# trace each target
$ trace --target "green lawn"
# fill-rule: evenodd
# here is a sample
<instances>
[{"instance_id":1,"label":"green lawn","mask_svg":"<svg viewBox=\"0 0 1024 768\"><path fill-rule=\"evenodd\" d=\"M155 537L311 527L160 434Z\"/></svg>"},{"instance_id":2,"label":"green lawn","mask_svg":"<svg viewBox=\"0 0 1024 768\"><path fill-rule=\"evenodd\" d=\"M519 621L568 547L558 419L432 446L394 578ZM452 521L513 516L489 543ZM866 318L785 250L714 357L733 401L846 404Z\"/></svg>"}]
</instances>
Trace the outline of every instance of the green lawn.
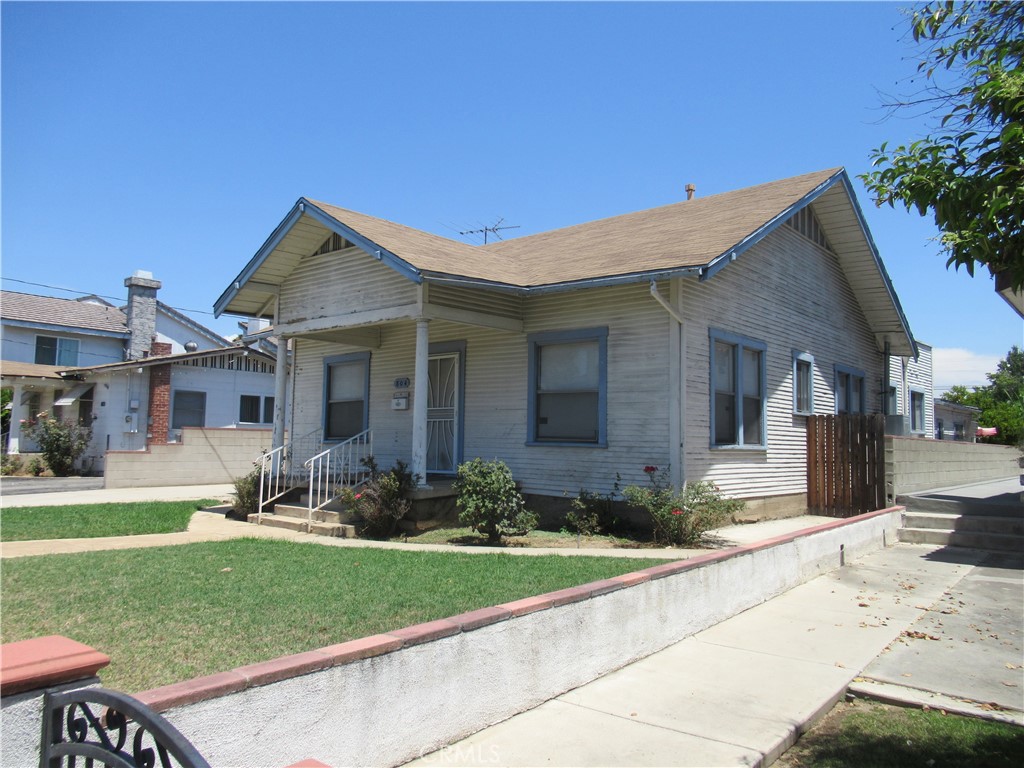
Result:
<instances>
[{"instance_id":1,"label":"green lawn","mask_svg":"<svg viewBox=\"0 0 1024 768\"><path fill-rule=\"evenodd\" d=\"M215 505L216 501L207 499L191 501L119 503L76 505L53 507L23 507L7 508L0 511L0 542L50 539L83 538L177 532L186 530L190 519L196 510Z\"/></svg>"},{"instance_id":2,"label":"green lawn","mask_svg":"<svg viewBox=\"0 0 1024 768\"><path fill-rule=\"evenodd\" d=\"M934 710L927 711L860 701L851 704L839 704L825 719L806 734L774 764L779 768L976 768L1016 768L1024 763L1024 728L1011 724L947 714Z\"/></svg>"},{"instance_id":3,"label":"green lawn","mask_svg":"<svg viewBox=\"0 0 1024 768\"><path fill-rule=\"evenodd\" d=\"M5 559L0 594L3 606L2 643L50 634L61 634L97 648L111 657L112 664L100 674L106 686L133 692L377 633L661 564L661 560L548 556L480 555L341 548L271 540L242 539L167 547Z\"/></svg>"}]
</instances>

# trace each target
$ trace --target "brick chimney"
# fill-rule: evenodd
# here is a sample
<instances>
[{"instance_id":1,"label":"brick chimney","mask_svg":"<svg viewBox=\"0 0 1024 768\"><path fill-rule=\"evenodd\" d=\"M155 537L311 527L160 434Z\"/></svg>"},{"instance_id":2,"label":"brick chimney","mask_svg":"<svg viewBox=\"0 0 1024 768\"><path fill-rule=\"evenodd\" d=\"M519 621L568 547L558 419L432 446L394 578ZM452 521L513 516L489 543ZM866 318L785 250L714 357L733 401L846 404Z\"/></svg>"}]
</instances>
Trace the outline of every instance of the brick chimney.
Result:
<instances>
[{"instance_id":1,"label":"brick chimney","mask_svg":"<svg viewBox=\"0 0 1024 768\"><path fill-rule=\"evenodd\" d=\"M168 443L171 411L171 363L149 366L149 414L147 434L147 445ZM151 357L169 355L173 352L171 343L153 342L150 352Z\"/></svg>"},{"instance_id":2,"label":"brick chimney","mask_svg":"<svg viewBox=\"0 0 1024 768\"><path fill-rule=\"evenodd\" d=\"M127 360L137 360L146 357L150 351L156 331L156 294L162 283L154 279L150 271L136 270L131 277L125 279L124 284L128 289L127 316L128 331L130 335L127 356Z\"/></svg>"}]
</instances>

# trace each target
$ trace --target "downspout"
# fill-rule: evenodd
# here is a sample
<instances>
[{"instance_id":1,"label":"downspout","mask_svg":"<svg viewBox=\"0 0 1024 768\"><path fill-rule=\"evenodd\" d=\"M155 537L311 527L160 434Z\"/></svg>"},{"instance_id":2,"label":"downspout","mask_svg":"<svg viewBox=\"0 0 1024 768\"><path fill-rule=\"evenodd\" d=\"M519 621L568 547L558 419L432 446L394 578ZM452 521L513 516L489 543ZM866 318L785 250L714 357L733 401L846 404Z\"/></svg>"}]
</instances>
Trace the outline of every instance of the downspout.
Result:
<instances>
[{"instance_id":1,"label":"downspout","mask_svg":"<svg viewBox=\"0 0 1024 768\"><path fill-rule=\"evenodd\" d=\"M685 428L684 424L685 402L685 377L683 373L686 357L684 320L675 307L660 294L656 281L652 280L650 284L650 294L665 310L671 318L669 329L669 396L668 400L669 412L669 439L670 479L674 486L680 488L685 485ZM670 283L671 296L674 302L678 303L680 288L678 279L672 279Z\"/></svg>"},{"instance_id":2,"label":"downspout","mask_svg":"<svg viewBox=\"0 0 1024 768\"><path fill-rule=\"evenodd\" d=\"M889 392L891 385L891 344L887 339L884 343L883 385L882 388L882 413L887 417L891 415L890 411Z\"/></svg>"}]
</instances>

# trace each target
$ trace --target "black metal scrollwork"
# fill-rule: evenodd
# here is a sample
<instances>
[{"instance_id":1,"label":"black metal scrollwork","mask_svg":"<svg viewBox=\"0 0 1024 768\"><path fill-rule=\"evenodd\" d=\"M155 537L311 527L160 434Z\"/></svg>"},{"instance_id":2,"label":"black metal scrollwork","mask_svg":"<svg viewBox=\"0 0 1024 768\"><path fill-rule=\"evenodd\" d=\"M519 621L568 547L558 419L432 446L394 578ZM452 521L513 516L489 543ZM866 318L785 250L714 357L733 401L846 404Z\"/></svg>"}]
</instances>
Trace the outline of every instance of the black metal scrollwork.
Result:
<instances>
[{"instance_id":1,"label":"black metal scrollwork","mask_svg":"<svg viewBox=\"0 0 1024 768\"><path fill-rule=\"evenodd\" d=\"M47 692L44 697L43 735L40 762L41 768L75 768L78 758L83 758L86 768L97 764L120 768L173 768L209 768L209 764L183 735L165 719L140 702L125 694L101 688L93 688L64 692ZM131 742L132 753L125 752L130 725L136 728ZM107 712L97 716L103 706Z\"/></svg>"}]
</instances>

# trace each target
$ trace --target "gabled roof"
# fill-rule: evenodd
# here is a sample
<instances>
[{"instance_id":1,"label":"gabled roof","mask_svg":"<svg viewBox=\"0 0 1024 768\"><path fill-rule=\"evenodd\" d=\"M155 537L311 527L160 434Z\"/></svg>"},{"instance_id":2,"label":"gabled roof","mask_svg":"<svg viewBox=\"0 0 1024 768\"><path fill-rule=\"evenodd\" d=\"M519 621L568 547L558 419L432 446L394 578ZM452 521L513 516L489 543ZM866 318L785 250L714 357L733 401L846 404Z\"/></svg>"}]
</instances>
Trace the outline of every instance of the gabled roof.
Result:
<instances>
[{"instance_id":1,"label":"gabled roof","mask_svg":"<svg viewBox=\"0 0 1024 768\"><path fill-rule=\"evenodd\" d=\"M0 316L5 320L17 321L28 324L57 328L62 327L77 328L119 336L127 336L126 316L122 311L116 308L87 301L83 301L5 291L0 292Z\"/></svg>"},{"instance_id":2,"label":"gabled roof","mask_svg":"<svg viewBox=\"0 0 1024 768\"><path fill-rule=\"evenodd\" d=\"M214 312L258 316L301 259L314 253L333 232L414 282L431 281L474 284L527 294L689 275L707 280L798 211L811 203L877 337L893 337L895 353L916 354L910 329L858 206L848 176L843 168L833 168L751 187L477 247L302 197L216 303Z\"/></svg>"}]
</instances>

